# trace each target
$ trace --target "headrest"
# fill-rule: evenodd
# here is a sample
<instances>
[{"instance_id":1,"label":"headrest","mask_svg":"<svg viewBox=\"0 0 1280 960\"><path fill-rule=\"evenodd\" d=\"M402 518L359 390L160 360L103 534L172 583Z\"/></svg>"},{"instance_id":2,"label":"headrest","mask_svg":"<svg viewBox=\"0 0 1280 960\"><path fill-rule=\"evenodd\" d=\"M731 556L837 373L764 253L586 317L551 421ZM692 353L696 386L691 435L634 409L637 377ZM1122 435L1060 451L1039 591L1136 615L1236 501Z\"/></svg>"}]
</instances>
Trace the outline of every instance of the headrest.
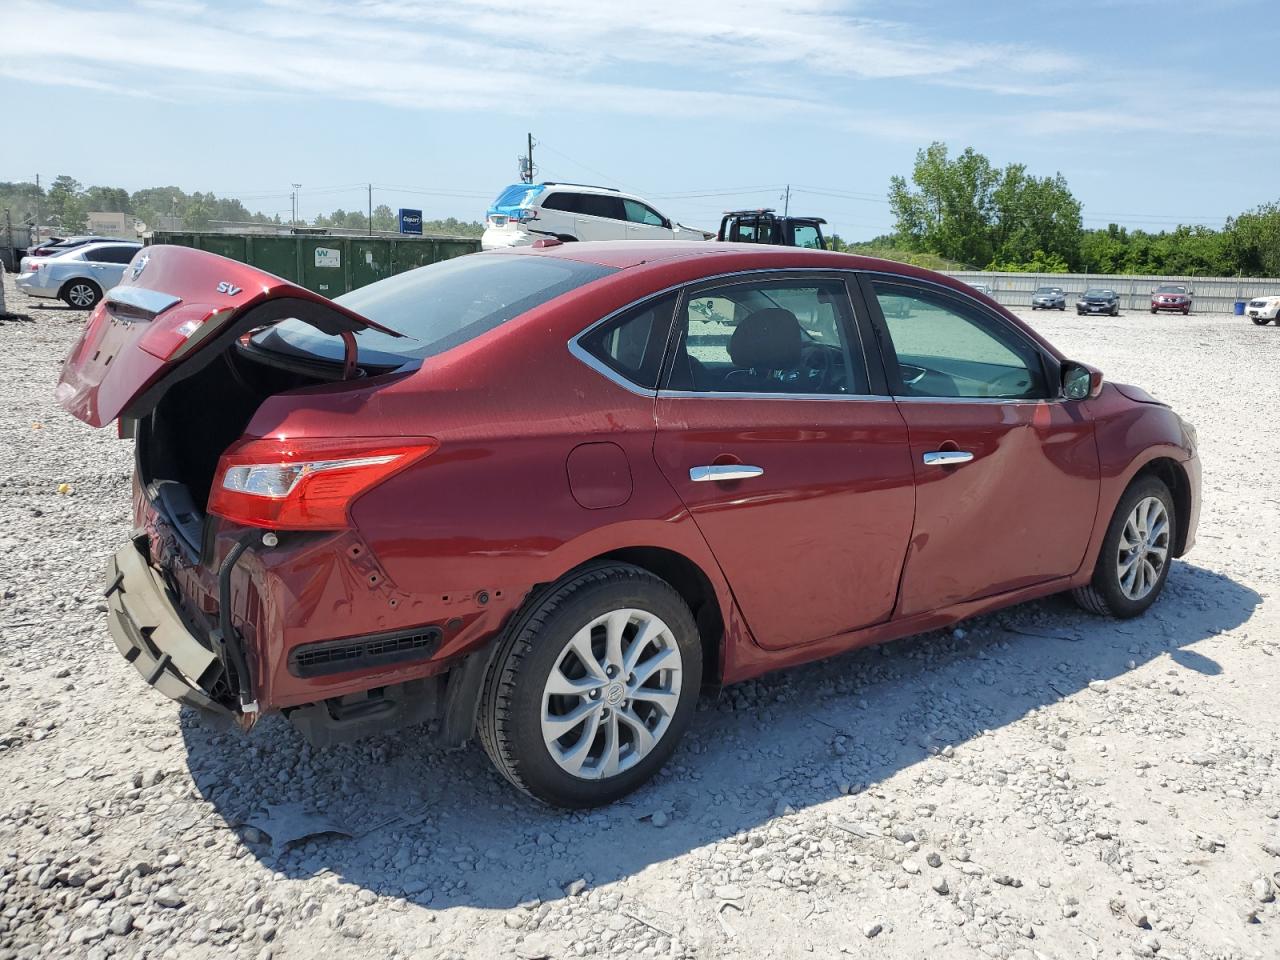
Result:
<instances>
[{"instance_id":1,"label":"headrest","mask_svg":"<svg viewBox=\"0 0 1280 960\"><path fill-rule=\"evenodd\" d=\"M796 316L788 310L777 308L767 308L751 314L740 322L731 337L728 350L731 359L736 367L763 370L795 369L801 365L803 333Z\"/></svg>"}]
</instances>

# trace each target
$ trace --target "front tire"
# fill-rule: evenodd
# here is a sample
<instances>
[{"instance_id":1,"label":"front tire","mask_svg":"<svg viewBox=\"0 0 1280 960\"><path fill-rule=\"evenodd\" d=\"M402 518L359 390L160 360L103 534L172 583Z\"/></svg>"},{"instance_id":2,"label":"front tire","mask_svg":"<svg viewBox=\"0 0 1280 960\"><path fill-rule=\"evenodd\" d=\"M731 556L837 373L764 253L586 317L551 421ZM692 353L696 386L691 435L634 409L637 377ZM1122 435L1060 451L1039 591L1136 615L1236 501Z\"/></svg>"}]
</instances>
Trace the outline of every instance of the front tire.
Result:
<instances>
[{"instance_id":1,"label":"front tire","mask_svg":"<svg viewBox=\"0 0 1280 960\"><path fill-rule=\"evenodd\" d=\"M59 296L67 305L77 309L92 309L100 300L102 296L102 289L91 280L77 279L67 283L60 292Z\"/></svg>"},{"instance_id":2,"label":"front tire","mask_svg":"<svg viewBox=\"0 0 1280 960\"><path fill-rule=\"evenodd\" d=\"M1271 321L1267 318L1259 317L1251 318L1253 323L1260 326L1266 325L1266 324ZM1280 316L1277 319L1277 324L1280 324Z\"/></svg>"},{"instance_id":3,"label":"front tire","mask_svg":"<svg viewBox=\"0 0 1280 960\"><path fill-rule=\"evenodd\" d=\"M1177 531L1177 519L1173 498L1167 486L1155 476L1144 476L1130 485L1118 503L1102 545L1091 582L1087 586L1073 589L1073 597L1080 606L1093 613L1125 619L1140 615L1152 605L1161 593L1167 578Z\"/></svg>"},{"instance_id":4,"label":"front tire","mask_svg":"<svg viewBox=\"0 0 1280 960\"><path fill-rule=\"evenodd\" d=\"M1111 316L1115 317L1119 317L1119 311L1118 307L1114 307L1111 312Z\"/></svg>"},{"instance_id":5,"label":"front tire","mask_svg":"<svg viewBox=\"0 0 1280 960\"><path fill-rule=\"evenodd\" d=\"M624 563L592 567L568 578L513 623L496 655L484 687L477 719L481 743L498 771L520 790L543 803L566 808L586 808L613 802L648 781L670 757L693 715L701 681L701 646L691 610L672 586L646 571Z\"/></svg>"}]
</instances>

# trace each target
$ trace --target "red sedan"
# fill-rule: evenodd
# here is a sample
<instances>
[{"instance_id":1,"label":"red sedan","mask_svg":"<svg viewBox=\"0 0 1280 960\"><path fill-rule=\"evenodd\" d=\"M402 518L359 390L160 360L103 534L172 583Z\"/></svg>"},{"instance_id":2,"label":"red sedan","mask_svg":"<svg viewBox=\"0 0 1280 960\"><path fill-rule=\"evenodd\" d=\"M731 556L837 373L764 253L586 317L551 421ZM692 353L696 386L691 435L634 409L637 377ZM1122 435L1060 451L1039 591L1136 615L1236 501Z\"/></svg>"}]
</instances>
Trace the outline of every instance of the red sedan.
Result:
<instances>
[{"instance_id":1,"label":"red sedan","mask_svg":"<svg viewBox=\"0 0 1280 960\"><path fill-rule=\"evenodd\" d=\"M532 247L468 256L397 275L332 301L242 264L182 247L147 247L94 312L64 366L57 395L76 417L136 438L135 535L109 563L109 628L120 651L163 694L247 729L264 713L279 710L318 745L437 718L447 742L477 735L500 772L533 797L570 808L609 802L642 784L671 756L701 689L946 625L1012 603L1070 590L1089 611L1123 617L1139 615L1159 596L1173 560L1191 547L1200 506L1195 430L1139 388L1104 382L1098 370L1066 358L999 305L956 280L897 263L798 248L656 242L572 243L544 240Z\"/></svg>"}]
</instances>

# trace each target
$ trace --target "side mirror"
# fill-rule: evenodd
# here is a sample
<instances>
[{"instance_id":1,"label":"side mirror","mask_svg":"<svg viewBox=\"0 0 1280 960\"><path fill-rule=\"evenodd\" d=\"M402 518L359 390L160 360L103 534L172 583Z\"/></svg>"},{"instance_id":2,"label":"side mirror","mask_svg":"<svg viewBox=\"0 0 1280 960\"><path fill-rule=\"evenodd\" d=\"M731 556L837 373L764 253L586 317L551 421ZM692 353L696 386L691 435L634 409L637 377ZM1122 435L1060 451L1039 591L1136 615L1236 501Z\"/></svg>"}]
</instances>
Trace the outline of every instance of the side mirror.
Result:
<instances>
[{"instance_id":1,"label":"side mirror","mask_svg":"<svg viewBox=\"0 0 1280 960\"><path fill-rule=\"evenodd\" d=\"M1099 396L1103 383L1103 375L1100 370L1087 364L1068 362L1062 366L1062 396L1069 400L1081 400Z\"/></svg>"}]
</instances>

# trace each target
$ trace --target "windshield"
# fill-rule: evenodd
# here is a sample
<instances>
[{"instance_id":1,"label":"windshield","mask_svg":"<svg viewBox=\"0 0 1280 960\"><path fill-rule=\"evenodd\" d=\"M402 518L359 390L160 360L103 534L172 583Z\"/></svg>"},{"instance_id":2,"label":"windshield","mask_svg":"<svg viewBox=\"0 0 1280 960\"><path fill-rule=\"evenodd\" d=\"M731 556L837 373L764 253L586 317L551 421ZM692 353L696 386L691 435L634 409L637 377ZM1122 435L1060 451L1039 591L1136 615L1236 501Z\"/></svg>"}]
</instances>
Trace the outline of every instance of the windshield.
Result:
<instances>
[{"instance_id":1,"label":"windshield","mask_svg":"<svg viewBox=\"0 0 1280 960\"><path fill-rule=\"evenodd\" d=\"M406 359L420 359L437 355L489 331L507 321L580 286L615 272L613 268L565 259L527 255L471 254L408 271L344 294L333 301L367 318L406 335L400 339L368 328L356 334L360 360L373 364L400 364ZM305 355L341 362L344 355L342 339L322 333L302 320L288 319L253 337L255 346L295 355Z\"/></svg>"},{"instance_id":2,"label":"windshield","mask_svg":"<svg viewBox=\"0 0 1280 960\"><path fill-rule=\"evenodd\" d=\"M1116 295L1111 290L1102 288L1091 288L1085 292L1085 297L1110 298Z\"/></svg>"},{"instance_id":3,"label":"windshield","mask_svg":"<svg viewBox=\"0 0 1280 960\"><path fill-rule=\"evenodd\" d=\"M1040 295L1053 295L1061 292L1061 288L1055 287L1041 287L1037 289L1036 293Z\"/></svg>"},{"instance_id":4,"label":"windshield","mask_svg":"<svg viewBox=\"0 0 1280 960\"><path fill-rule=\"evenodd\" d=\"M1157 288L1157 293L1183 294L1187 292L1185 286L1175 285L1162 285Z\"/></svg>"}]
</instances>

